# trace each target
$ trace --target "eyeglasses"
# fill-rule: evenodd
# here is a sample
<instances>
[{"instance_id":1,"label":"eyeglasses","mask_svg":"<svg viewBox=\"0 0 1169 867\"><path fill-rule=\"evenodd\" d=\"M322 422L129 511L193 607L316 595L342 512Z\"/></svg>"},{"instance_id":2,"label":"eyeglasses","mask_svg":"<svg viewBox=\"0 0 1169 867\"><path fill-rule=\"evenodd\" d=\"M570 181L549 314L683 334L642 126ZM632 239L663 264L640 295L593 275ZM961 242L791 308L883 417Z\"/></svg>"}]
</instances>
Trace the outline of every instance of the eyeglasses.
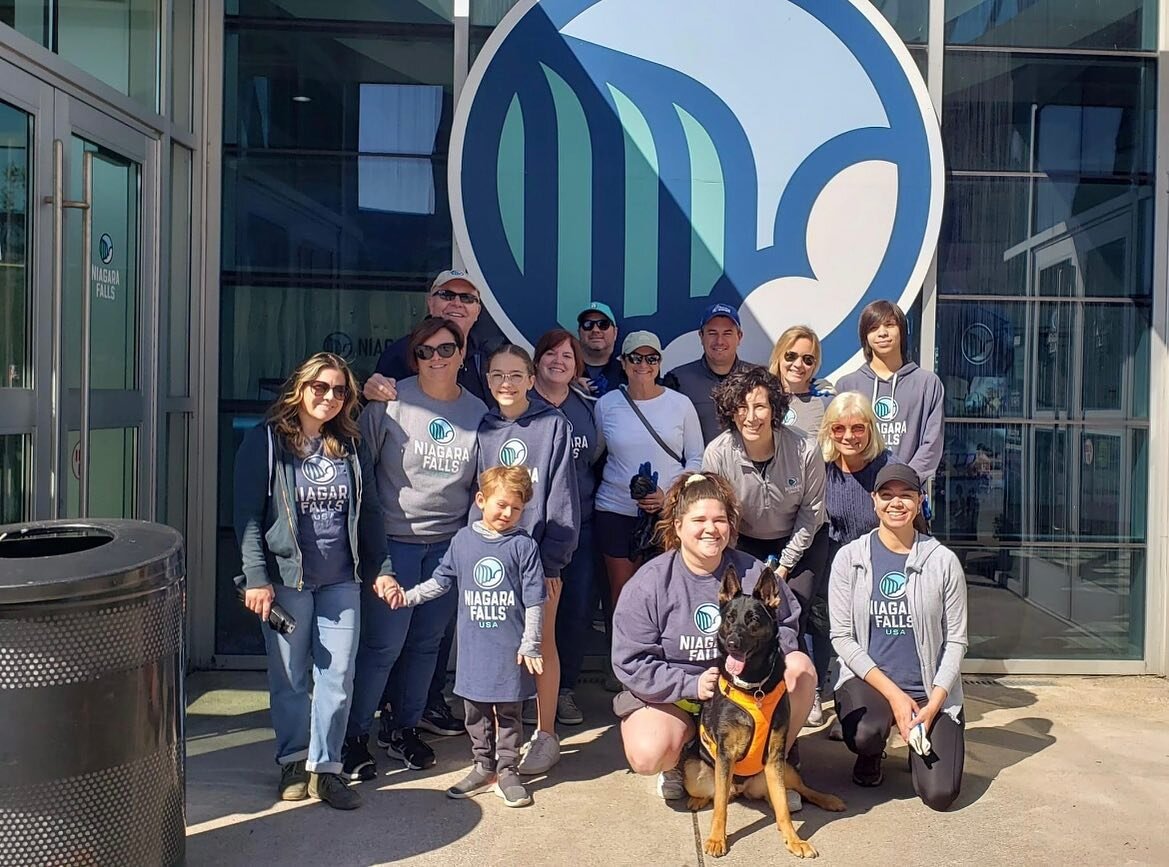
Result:
<instances>
[{"instance_id":1,"label":"eyeglasses","mask_svg":"<svg viewBox=\"0 0 1169 867\"><path fill-rule=\"evenodd\" d=\"M798 358L802 360L804 365L808 367L815 367L817 363L817 359L812 354L800 354L794 351L785 351L783 358L786 363L794 363Z\"/></svg>"},{"instance_id":2,"label":"eyeglasses","mask_svg":"<svg viewBox=\"0 0 1169 867\"><path fill-rule=\"evenodd\" d=\"M661 356L657 353L652 354L628 353L625 357L633 366L641 366L643 363L651 366L659 364L661 360Z\"/></svg>"},{"instance_id":3,"label":"eyeglasses","mask_svg":"<svg viewBox=\"0 0 1169 867\"><path fill-rule=\"evenodd\" d=\"M918 497L918 493L913 491L891 492L883 489L876 492L877 497L882 504L890 504L897 499L907 503L915 503Z\"/></svg>"},{"instance_id":4,"label":"eyeglasses","mask_svg":"<svg viewBox=\"0 0 1169 867\"><path fill-rule=\"evenodd\" d=\"M430 360L437 353L441 358L448 359L454 356L458 350L457 344L450 342L446 342L434 347L426 345L419 345L414 352L416 358L422 360Z\"/></svg>"},{"instance_id":5,"label":"eyeglasses","mask_svg":"<svg viewBox=\"0 0 1169 867\"><path fill-rule=\"evenodd\" d=\"M522 385L529 375L521 372L504 373L502 372L495 371L487 373L487 380L490 385L498 387L506 382L511 385L517 387Z\"/></svg>"},{"instance_id":6,"label":"eyeglasses","mask_svg":"<svg viewBox=\"0 0 1169 867\"><path fill-rule=\"evenodd\" d=\"M580 329L587 332L591 331L595 328L603 332L608 330L613 327L613 323L607 319L601 318L596 319L591 319L583 320L579 325Z\"/></svg>"},{"instance_id":7,"label":"eyeglasses","mask_svg":"<svg viewBox=\"0 0 1169 867\"><path fill-rule=\"evenodd\" d=\"M856 438L863 438L868 432L868 424L855 424L848 426L841 424L835 424L830 427L830 433L834 439L841 439L849 432Z\"/></svg>"},{"instance_id":8,"label":"eyeglasses","mask_svg":"<svg viewBox=\"0 0 1169 867\"><path fill-rule=\"evenodd\" d=\"M337 399L343 401L346 399L349 393L349 389L347 385L331 385L323 381L317 380L306 384L316 398L324 398L331 393Z\"/></svg>"},{"instance_id":9,"label":"eyeglasses","mask_svg":"<svg viewBox=\"0 0 1169 867\"><path fill-rule=\"evenodd\" d=\"M451 290L445 289L438 289L431 295L447 302L457 300L464 305L471 306L480 303L479 297L473 293L457 293Z\"/></svg>"}]
</instances>

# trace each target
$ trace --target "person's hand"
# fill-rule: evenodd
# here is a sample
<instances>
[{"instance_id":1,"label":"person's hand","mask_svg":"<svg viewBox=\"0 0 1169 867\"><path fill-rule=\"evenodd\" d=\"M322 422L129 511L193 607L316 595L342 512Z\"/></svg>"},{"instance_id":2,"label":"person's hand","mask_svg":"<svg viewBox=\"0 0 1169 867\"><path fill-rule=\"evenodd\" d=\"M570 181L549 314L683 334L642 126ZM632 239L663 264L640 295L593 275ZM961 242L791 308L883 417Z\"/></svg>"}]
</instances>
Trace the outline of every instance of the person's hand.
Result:
<instances>
[{"instance_id":1,"label":"person's hand","mask_svg":"<svg viewBox=\"0 0 1169 867\"><path fill-rule=\"evenodd\" d=\"M648 513L653 514L660 512L664 505L665 493L658 487L652 494L637 501L639 508Z\"/></svg>"},{"instance_id":2,"label":"person's hand","mask_svg":"<svg viewBox=\"0 0 1169 867\"><path fill-rule=\"evenodd\" d=\"M940 702L936 703L932 699L927 704L918 711L910 722L909 729L911 730L919 724L924 724L924 729L927 734L930 732L934 721L941 708Z\"/></svg>"},{"instance_id":3,"label":"person's hand","mask_svg":"<svg viewBox=\"0 0 1169 867\"><path fill-rule=\"evenodd\" d=\"M528 672L533 675L538 675L543 673L543 664L541 655L533 657L523 655L517 653L517 664L525 666Z\"/></svg>"},{"instance_id":4,"label":"person's hand","mask_svg":"<svg viewBox=\"0 0 1169 867\"><path fill-rule=\"evenodd\" d=\"M364 383L363 394L367 400L376 401L393 401L397 399L396 379L388 378L379 373L375 373Z\"/></svg>"},{"instance_id":5,"label":"person's hand","mask_svg":"<svg viewBox=\"0 0 1169 867\"><path fill-rule=\"evenodd\" d=\"M711 667L702 673L699 678L697 692L697 700L702 701L710 700L715 693L720 673L718 667Z\"/></svg>"},{"instance_id":6,"label":"person's hand","mask_svg":"<svg viewBox=\"0 0 1169 867\"><path fill-rule=\"evenodd\" d=\"M789 568L781 565L775 570L777 577L787 582L790 572Z\"/></svg>"},{"instance_id":7,"label":"person's hand","mask_svg":"<svg viewBox=\"0 0 1169 867\"><path fill-rule=\"evenodd\" d=\"M563 585L563 580L559 577L550 577L546 576L545 580L546 592L546 602L550 602L554 603L558 602L561 596Z\"/></svg>"},{"instance_id":8,"label":"person's hand","mask_svg":"<svg viewBox=\"0 0 1169 867\"><path fill-rule=\"evenodd\" d=\"M404 607L406 603L404 591L392 575L380 575L375 579L373 587L376 595L392 608Z\"/></svg>"},{"instance_id":9,"label":"person's hand","mask_svg":"<svg viewBox=\"0 0 1169 867\"><path fill-rule=\"evenodd\" d=\"M576 380L576 384L585 391L590 394L597 394L597 389L592 379L586 376L582 376Z\"/></svg>"},{"instance_id":10,"label":"person's hand","mask_svg":"<svg viewBox=\"0 0 1169 867\"><path fill-rule=\"evenodd\" d=\"M264 623L268 620L271 608L275 599L275 590L272 585L245 590L245 606L259 617Z\"/></svg>"},{"instance_id":11,"label":"person's hand","mask_svg":"<svg viewBox=\"0 0 1169 867\"><path fill-rule=\"evenodd\" d=\"M908 744L909 734L913 726L912 722L918 713L919 708L915 700L902 691L898 690L898 695L894 696L890 702L891 708L902 739Z\"/></svg>"}]
</instances>

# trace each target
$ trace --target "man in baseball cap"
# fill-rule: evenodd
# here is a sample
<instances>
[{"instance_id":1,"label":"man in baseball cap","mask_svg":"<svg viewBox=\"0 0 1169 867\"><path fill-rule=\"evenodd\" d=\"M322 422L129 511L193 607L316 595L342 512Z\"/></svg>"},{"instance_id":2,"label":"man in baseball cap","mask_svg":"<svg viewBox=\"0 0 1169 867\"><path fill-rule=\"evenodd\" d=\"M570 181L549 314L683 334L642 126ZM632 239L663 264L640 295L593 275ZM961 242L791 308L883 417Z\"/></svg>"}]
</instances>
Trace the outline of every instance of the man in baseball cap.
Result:
<instances>
[{"instance_id":1,"label":"man in baseball cap","mask_svg":"<svg viewBox=\"0 0 1169 867\"><path fill-rule=\"evenodd\" d=\"M705 308L699 322L699 336L704 356L696 361L682 365L668 372L663 379L663 384L688 396L698 412L705 444L709 444L721 431L712 394L713 389L733 372L752 366L738 359L737 352L742 336L740 317L737 308L724 303L715 303Z\"/></svg>"},{"instance_id":2,"label":"man in baseball cap","mask_svg":"<svg viewBox=\"0 0 1169 867\"><path fill-rule=\"evenodd\" d=\"M578 383L594 397L599 397L624 382L624 375L620 362L614 351L618 335L616 320L611 307L602 301L593 301L578 314L578 336L583 349L584 373Z\"/></svg>"}]
</instances>

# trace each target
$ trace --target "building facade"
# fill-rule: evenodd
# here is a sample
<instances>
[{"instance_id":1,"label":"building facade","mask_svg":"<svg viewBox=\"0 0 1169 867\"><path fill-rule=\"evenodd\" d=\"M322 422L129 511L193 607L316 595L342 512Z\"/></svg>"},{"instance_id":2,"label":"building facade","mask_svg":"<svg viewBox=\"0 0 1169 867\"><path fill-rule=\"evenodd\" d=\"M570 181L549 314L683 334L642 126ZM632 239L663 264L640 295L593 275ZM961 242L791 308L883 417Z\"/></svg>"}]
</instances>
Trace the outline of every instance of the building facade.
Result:
<instances>
[{"instance_id":1,"label":"building facade","mask_svg":"<svg viewBox=\"0 0 1169 867\"><path fill-rule=\"evenodd\" d=\"M447 172L456 105L477 56L513 4L507 0L402 0L327 4L312 0L217 0L206 4L125 0L113 3L0 3L0 364L0 523L60 516L126 516L167 521L188 537L190 630L193 664L225 667L258 664L259 631L229 589L239 558L230 526L234 451L296 362L319 348L338 352L366 375L382 349L421 315L430 277L463 260L452 229ZM943 131L946 201L937 253L912 317L917 357L946 387L945 456L933 489L936 534L960 554L968 575L971 605L969 668L980 671L1166 673L1169 584L1166 372L1169 124L1167 71L1157 58L1169 45L1169 14L1154 0L1028 0L887 0L874 4L894 28L921 72Z\"/></svg>"}]
</instances>

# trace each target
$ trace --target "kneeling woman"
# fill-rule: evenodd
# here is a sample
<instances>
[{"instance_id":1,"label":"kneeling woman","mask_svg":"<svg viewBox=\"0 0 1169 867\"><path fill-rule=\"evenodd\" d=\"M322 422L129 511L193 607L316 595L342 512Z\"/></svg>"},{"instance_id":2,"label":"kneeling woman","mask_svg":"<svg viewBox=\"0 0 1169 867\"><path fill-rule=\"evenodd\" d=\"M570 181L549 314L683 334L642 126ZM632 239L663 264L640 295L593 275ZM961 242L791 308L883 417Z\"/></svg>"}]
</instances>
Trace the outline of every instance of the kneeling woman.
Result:
<instances>
[{"instance_id":1,"label":"kneeling woman","mask_svg":"<svg viewBox=\"0 0 1169 867\"><path fill-rule=\"evenodd\" d=\"M913 530L922 500L920 477L907 465L888 464L877 474L873 496L879 528L841 548L834 561L829 586L831 640L842 664L835 695L846 745L857 755L852 778L857 785L872 787L883 782L882 757L889 731L895 724L907 744L914 789L925 804L935 810L947 810L959 794L964 764L964 717L960 667L967 648L967 606L965 577L956 555L933 538ZM917 750L922 732L929 746Z\"/></svg>"},{"instance_id":2,"label":"kneeling woman","mask_svg":"<svg viewBox=\"0 0 1169 867\"><path fill-rule=\"evenodd\" d=\"M684 747L695 737L698 702L712 697L718 677L716 636L719 628L718 592L725 569L733 566L741 577L744 592L751 593L764 565L748 554L732 549L739 526L739 504L729 484L715 473L680 475L666 494L659 530L666 552L646 562L624 588L613 615L612 668L626 689L613 700L614 712L622 719L621 732L628 764L637 774L658 775L658 792L665 800L686 797L679 762ZM780 643L786 656L786 684L790 697L789 753L812 705L816 674L807 655L797 649L798 603L786 584L780 581Z\"/></svg>"}]
</instances>

